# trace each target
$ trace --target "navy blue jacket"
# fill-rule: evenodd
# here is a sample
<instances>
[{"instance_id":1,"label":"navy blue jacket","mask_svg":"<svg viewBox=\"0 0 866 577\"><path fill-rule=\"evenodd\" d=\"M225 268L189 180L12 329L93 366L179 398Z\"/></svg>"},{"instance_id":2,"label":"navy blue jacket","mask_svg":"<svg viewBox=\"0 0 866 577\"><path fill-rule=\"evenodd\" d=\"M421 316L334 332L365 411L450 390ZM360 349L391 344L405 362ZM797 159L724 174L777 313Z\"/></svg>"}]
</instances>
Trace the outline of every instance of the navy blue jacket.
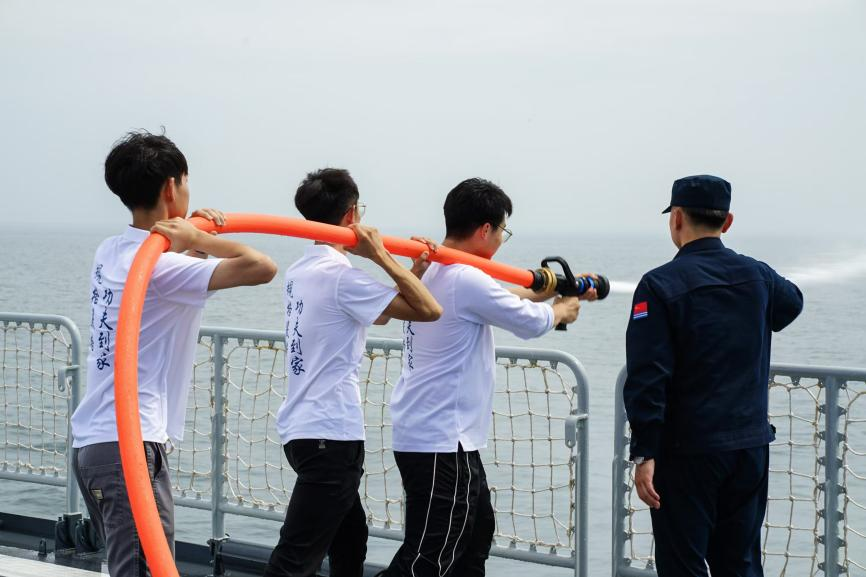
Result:
<instances>
[{"instance_id":1,"label":"navy blue jacket","mask_svg":"<svg viewBox=\"0 0 866 577\"><path fill-rule=\"evenodd\" d=\"M651 458L666 450L685 455L755 447L767 444L775 438L768 421L768 391L771 333L782 330L800 314L804 303L800 290L765 264L725 248L719 238L702 238L684 245L672 261L646 274L636 289L626 339L628 377L624 387L624 401L632 432L631 455Z\"/></svg>"}]
</instances>

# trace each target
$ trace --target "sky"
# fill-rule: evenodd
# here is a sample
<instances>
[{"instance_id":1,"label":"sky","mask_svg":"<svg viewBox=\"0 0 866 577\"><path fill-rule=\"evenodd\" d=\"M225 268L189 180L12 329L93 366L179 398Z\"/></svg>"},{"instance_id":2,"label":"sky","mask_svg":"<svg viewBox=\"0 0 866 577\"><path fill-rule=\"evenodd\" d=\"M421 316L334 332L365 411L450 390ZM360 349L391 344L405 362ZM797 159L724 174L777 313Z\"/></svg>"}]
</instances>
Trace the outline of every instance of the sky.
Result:
<instances>
[{"instance_id":1,"label":"sky","mask_svg":"<svg viewBox=\"0 0 866 577\"><path fill-rule=\"evenodd\" d=\"M515 201L509 227L522 234L641 234L667 226L660 212L668 203L672 180L688 174L712 173L732 181L737 230L747 234L862 236L866 207L866 0L660 0L365 2L43 2L0 0L0 224L93 227L129 220L124 208L103 184L102 163L113 142L130 129L165 130L189 158L192 204L235 211L295 215L292 194L306 172L326 165L350 169L369 208L365 220L385 231L441 235L443 197L462 179L477 175L498 183Z\"/></svg>"}]
</instances>

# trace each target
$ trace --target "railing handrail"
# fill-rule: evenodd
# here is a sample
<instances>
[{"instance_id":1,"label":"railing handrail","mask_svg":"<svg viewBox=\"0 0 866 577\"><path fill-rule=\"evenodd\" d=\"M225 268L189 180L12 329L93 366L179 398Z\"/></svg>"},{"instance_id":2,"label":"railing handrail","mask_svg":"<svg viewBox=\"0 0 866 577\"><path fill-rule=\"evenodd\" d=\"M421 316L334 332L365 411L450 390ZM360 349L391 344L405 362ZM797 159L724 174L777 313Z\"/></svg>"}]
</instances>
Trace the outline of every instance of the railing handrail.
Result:
<instances>
[{"instance_id":1,"label":"railing handrail","mask_svg":"<svg viewBox=\"0 0 866 577\"><path fill-rule=\"evenodd\" d=\"M795 376L802 378L813 378L818 379L830 377L834 377L844 380L866 380L866 368L849 367L816 365L807 365L787 363L773 363L770 367L770 375Z\"/></svg>"}]
</instances>

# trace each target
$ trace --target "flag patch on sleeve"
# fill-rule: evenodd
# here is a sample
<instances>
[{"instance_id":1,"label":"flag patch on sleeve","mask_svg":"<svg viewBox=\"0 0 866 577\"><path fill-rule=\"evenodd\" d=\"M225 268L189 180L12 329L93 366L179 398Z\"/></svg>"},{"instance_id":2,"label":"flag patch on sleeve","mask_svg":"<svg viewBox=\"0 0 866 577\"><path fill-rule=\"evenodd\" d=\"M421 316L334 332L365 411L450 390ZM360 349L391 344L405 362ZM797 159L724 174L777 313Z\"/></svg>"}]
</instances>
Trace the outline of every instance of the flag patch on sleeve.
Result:
<instances>
[{"instance_id":1,"label":"flag patch on sleeve","mask_svg":"<svg viewBox=\"0 0 866 577\"><path fill-rule=\"evenodd\" d=\"M648 316L648 305L647 301L643 301L635 304L633 310L633 320L644 318Z\"/></svg>"}]
</instances>

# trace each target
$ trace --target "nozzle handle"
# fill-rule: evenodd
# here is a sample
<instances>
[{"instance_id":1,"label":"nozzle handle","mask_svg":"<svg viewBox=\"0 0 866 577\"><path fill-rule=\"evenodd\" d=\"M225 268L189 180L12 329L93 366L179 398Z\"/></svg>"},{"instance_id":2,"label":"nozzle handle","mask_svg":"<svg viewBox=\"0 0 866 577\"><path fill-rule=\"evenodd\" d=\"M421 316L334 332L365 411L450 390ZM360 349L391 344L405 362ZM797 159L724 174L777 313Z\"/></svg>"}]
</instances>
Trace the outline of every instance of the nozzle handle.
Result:
<instances>
[{"instance_id":1,"label":"nozzle handle","mask_svg":"<svg viewBox=\"0 0 866 577\"><path fill-rule=\"evenodd\" d=\"M599 300L607 297L610 291L610 284L607 278L601 275L575 277L568 264L561 256L551 256L542 260L540 269L534 272L536 281L532 284L534 290L545 290L550 282L555 280L555 289L561 296L581 296L588 290L595 288ZM561 266L563 274L553 274L548 264L556 262ZM554 329L562 331L567 329L565 323L560 323Z\"/></svg>"}]
</instances>

